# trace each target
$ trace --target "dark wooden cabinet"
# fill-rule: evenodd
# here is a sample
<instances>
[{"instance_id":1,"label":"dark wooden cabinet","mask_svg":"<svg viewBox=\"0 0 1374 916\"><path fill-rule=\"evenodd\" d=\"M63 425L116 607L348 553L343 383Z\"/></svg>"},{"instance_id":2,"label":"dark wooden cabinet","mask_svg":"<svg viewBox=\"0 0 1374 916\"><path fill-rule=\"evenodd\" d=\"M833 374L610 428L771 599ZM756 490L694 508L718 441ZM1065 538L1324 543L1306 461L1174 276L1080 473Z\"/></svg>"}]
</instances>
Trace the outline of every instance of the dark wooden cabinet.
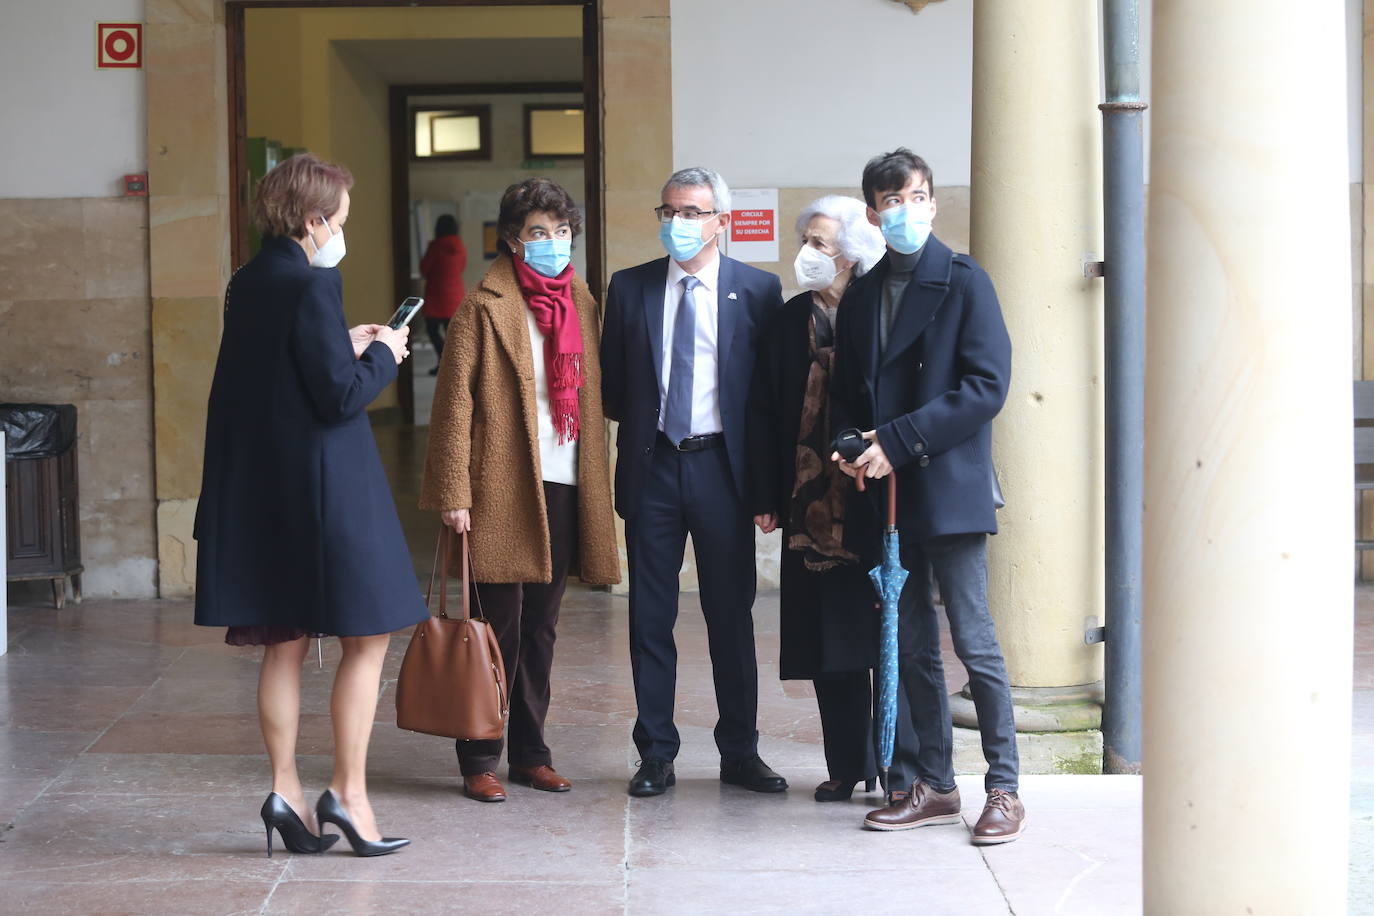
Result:
<instances>
[{"instance_id":1,"label":"dark wooden cabinet","mask_svg":"<svg viewBox=\"0 0 1374 916\"><path fill-rule=\"evenodd\" d=\"M74 599L81 601L81 572L77 471L77 449L73 447L55 457L6 460L6 515L7 577L9 581L52 579L55 605L60 608L65 604L66 578L72 578Z\"/></svg>"}]
</instances>

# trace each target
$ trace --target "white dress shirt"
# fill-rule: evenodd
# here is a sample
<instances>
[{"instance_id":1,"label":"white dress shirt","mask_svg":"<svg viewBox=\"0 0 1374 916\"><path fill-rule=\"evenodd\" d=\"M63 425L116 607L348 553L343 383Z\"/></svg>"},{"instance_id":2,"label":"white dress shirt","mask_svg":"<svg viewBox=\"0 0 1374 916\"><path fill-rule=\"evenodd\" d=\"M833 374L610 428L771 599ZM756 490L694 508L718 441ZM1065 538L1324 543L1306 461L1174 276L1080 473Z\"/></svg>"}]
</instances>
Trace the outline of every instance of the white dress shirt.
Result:
<instances>
[{"instance_id":1,"label":"white dress shirt","mask_svg":"<svg viewBox=\"0 0 1374 916\"><path fill-rule=\"evenodd\" d=\"M532 312L525 308L533 358L540 459L542 481L577 486L578 440L571 440L560 444L552 419L545 359L545 339L539 328ZM577 320L577 313L571 313L568 320Z\"/></svg>"},{"instance_id":2,"label":"white dress shirt","mask_svg":"<svg viewBox=\"0 0 1374 916\"><path fill-rule=\"evenodd\" d=\"M700 282L694 290L696 327L690 435L695 436L722 432L723 428L720 413L718 359L719 306L718 301L720 259L719 254L694 275ZM670 259L664 295L664 308L661 344L662 350L662 369L658 429L662 432L672 364L672 344L678 308L685 291L681 281L688 275L677 262Z\"/></svg>"}]
</instances>

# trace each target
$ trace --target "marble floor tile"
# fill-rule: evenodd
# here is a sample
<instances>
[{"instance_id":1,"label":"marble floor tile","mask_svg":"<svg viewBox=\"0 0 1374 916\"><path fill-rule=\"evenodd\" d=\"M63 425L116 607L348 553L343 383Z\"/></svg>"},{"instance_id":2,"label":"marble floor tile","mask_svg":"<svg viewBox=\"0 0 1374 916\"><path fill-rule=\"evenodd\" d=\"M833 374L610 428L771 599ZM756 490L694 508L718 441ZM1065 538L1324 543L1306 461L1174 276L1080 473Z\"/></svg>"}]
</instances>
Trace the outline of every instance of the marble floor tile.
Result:
<instances>
[{"instance_id":1,"label":"marble floor tile","mask_svg":"<svg viewBox=\"0 0 1374 916\"><path fill-rule=\"evenodd\" d=\"M822 916L838 913L889 916L1007 916L1013 912L1002 895L992 874L982 866L948 868L934 873L912 872L904 859L885 868L876 860L861 869L819 872L803 869L768 871L723 871L688 868L631 868L625 912L672 916L678 914L746 913L751 914L810 914Z\"/></svg>"},{"instance_id":2,"label":"marble floor tile","mask_svg":"<svg viewBox=\"0 0 1374 916\"><path fill-rule=\"evenodd\" d=\"M1141 822L1138 810L1112 809L1090 812L1079 809L1030 808L1025 832L1019 842L983 848L982 853L1015 914L1081 914L1085 916L1125 916L1140 912L1141 889ZM971 827L977 812L964 811Z\"/></svg>"},{"instance_id":3,"label":"marble floor tile","mask_svg":"<svg viewBox=\"0 0 1374 916\"><path fill-rule=\"evenodd\" d=\"M309 880L285 880L279 884L262 912L273 916L277 914L362 913L403 913L414 916L480 912L493 913L557 913L561 916L618 916L625 912L623 879L605 883L566 883L537 880L504 882L498 881L373 882L361 876L356 880L317 881Z\"/></svg>"},{"instance_id":4,"label":"marble floor tile","mask_svg":"<svg viewBox=\"0 0 1374 916\"><path fill-rule=\"evenodd\" d=\"M104 916L142 916L149 913L201 913L222 916L247 916L259 913L271 894L271 886L252 881L228 882L217 880L175 880L155 881L139 880L108 885L93 884L67 885L25 881L7 882L4 889L4 910L10 914L100 913Z\"/></svg>"},{"instance_id":5,"label":"marble floor tile","mask_svg":"<svg viewBox=\"0 0 1374 916\"><path fill-rule=\"evenodd\" d=\"M50 732L0 727L0 778L54 778L84 751L97 737L99 733L66 731Z\"/></svg>"},{"instance_id":6,"label":"marble floor tile","mask_svg":"<svg viewBox=\"0 0 1374 916\"><path fill-rule=\"evenodd\" d=\"M45 731L100 732L125 712L145 693L146 687L118 687L78 685L48 682L31 683L18 679L0 680L0 727Z\"/></svg>"},{"instance_id":7,"label":"marble floor tile","mask_svg":"<svg viewBox=\"0 0 1374 916\"><path fill-rule=\"evenodd\" d=\"M271 786L271 769L265 754L254 755L105 753L89 752L75 759L47 789L47 796L80 795L154 797L200 796L265 797ZM296 760L302 784L317 793L327 786L333 763L329 756L300 755Z\"/></svg>"},{"instance_id":8,"label":"marble floor tile","mask_svg":"<svg viewBox=\"0 0 1374 916\"><path fill-rule=\"evenodd\" d=\"M243 712L232 714L206 715L162 713L132 714L122 717L106 731L91 749L94 753L237 754L262 748L261 732L256 711L250 706ZM302 713L300 719L297 749L299 754L330 754L333 748L330 719L327 715Z\"/></svg>"}]
</instances>

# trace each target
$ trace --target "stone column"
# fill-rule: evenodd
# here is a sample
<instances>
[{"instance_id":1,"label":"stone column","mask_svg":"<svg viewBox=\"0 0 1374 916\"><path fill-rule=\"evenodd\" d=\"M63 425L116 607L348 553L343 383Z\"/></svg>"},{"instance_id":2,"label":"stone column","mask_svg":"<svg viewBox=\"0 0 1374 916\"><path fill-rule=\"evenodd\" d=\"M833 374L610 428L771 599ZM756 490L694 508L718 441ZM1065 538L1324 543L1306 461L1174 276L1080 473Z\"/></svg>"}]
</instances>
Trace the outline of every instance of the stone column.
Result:
<instances>
[{"instance_id":1,"label":"stone column","mask_svg":"<svg viewBox=\"0 0 1374 916\"><path fill-rule=\"evenodd\" d=\"M1350 282L1344 4L1294 5L1276 0L1218 0L1201 6L1185 0L1156 0L1153 12L1152 168L1150 193L1144 592L1144 899L1146 913L1346 913L1352 635L1352 455Z\"/></svg>"},{"instance_id":2,"label":"stone column","mask_svg":"<svg viewBox=\"0 0 1374 916\"><path fill-rule=\"evenodd\" d=\"M999 513L1000 534L990 540L990 602L1018 704L1018 727L1024 731L1054 732L1098 729L1101 709L1091 701L1102 674L1101 647L1084 644L1085 620L1103 615L1102 281L1084 278L1084 260L1102 255L1101 145L1097 0L979 0L974 9L971 251L995 282L1013 344L1012 384L1008 400L994 427L994 454L1007 504ZM1075 770L1100 768L1100 732L1090 734L1066 766ZM1023 739L1023 771L1042 771L1065 767L1027 758ZM959 724L972 724L968 707ZM1053 707L1067 704L1067 716Z\"/></svg>"}]
</instances>

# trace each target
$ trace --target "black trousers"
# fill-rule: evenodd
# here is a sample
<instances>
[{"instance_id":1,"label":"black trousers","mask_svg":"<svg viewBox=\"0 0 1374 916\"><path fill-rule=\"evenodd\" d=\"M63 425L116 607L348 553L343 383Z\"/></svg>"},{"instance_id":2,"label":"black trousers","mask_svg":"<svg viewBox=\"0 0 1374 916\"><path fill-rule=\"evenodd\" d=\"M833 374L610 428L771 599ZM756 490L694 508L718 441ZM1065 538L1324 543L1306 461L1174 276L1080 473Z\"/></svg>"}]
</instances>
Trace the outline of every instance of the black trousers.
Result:
<instances>
[{"instance_id":1,"label":"black trousers","mask_svg":"<svg viewBox=\"0 0 1374 916\"><path fill-rule=\"evenodd\" d=\"M559 612L577 542L577 487L544 481L551 542L552 577L551 583L474 583L473 603L492 624L499 642L510 693L510 710L508 726L509 763L523 768L552 764L551 753L544 740L544 725L552 694L550 681ZM497 770L505 742L499 739L455 742L462 775L469 776Z\"/></svg>"},{"instance_id":2,"label":"black trousers","mask_svg":"<svg viewBox=\"0 0 1374 916\"><path fill-rule=\"evenodd\" d=\"M823 734L823 744L829 778L840 782L857 783L878 777L878 722L872 670L866 669L826 674L813 679ZM888 780L890 788L905 790L915 779L918 744L905 695L899 689L893 753Z\"/></svg>"},{"instance_id":3,"label":"black trousers","mask_svg":"<svg viewBox=\"0 0 1374 916\"><path fill-rule=\"evenodd\" d=\"M753 529L749 515L736 490L723 447L694 452L679 452L662 439L655 448L639 511L626 525L630 580L629 609L631 663L638 710L632 736L642 759L674 760L680 748L680 736L673 721L677 656L673 631L678 612L679 580L687 536L691 535L697 563L701 605L705 617L718 712L714 735L722 760L749 757L757 752L757 667L752 612L756 586Z\"/></svg>"},{"instance_id":4,"label":"black trousers","mask_svg":"<svg viewBox=\"0 0 1374 916\"><path fill-rule=\"evenodd\" d=\"M426 330L436 353L436 357L441 357L447 334L447 329L451 319L444 318L435 318L425 317Z\"/></svg>"}]
</instances>

